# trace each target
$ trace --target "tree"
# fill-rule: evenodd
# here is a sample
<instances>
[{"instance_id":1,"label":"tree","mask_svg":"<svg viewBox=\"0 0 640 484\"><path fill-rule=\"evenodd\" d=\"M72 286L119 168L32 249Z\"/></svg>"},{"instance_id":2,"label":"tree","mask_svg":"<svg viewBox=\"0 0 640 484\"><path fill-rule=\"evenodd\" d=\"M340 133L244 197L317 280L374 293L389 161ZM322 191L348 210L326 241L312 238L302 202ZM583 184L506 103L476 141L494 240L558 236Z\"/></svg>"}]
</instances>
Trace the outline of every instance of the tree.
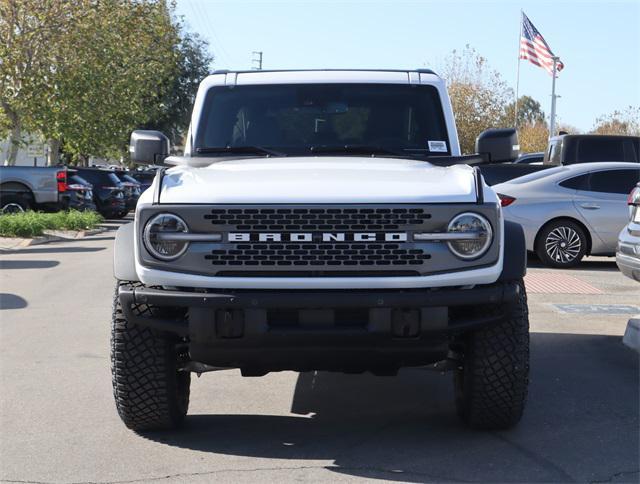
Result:
<instances>
[{"instance_id":1,"label":"tree","mask_svg":"<svg viewBox=\"0 0 640 484\"><path fill-rule=\"evenodd\" d=\"M184 136L189 125L193 103L201 80L209 74L211 65L214 57L208 52L208 43L195 34L182 31L180 42L175 48L177 61L177 73L170 81L170 85L160 103L160 113L143 126L147 129L155 129L163 132L169 137L173 146L182 145Z\"/></svg>"},{"instance_id":2,"label":"tree","mask_svg":"<svg viewBox=\"0 0 640 484\"><path fill-rule=\"evenodd\" d=\"M56 46L57 55L53 83L55 88L49 99L41 98L43 105L36 125L53 146L63 141L65 151L78 161L86 160L89 156L118 157L124 154L129 131L146 122L158 112L169 81L175 75L177 32L164 1L104 0L100 2L82 0L83 14L72 30Z\"/></svg>"},{"instance_id":3,"label":"tree","mask_svg":"<svg viewBox=\"0 0 640 484\"><path fill-rule=\"evenodd\" d=\"M34 115L37 115L38 97L48 98L50 92L52 71L55 59L55 52L52 48L73 26L72 20L78 4L77 0L61 2L56 0L0 0L0 134L9 133L10 146L7 160L8 164L14 164L18 148L21 142L24 129L32 127Z\"/></svg>"},{"instance_id":4,"label":"tree","mask_svg":"<svg viewBox=\"0 0 640 484\"><path fill-rule=\"evenodd\" d=\"M544 111L542 110L541 103L529 96L525 95L518 98L518 111L517 126L532 125L538 123L542 123L546 124ZM513 126L514 120L514 116L515 102L509 103L505 109L505 119L502 121L503 125L509 126Z\"/></svg>"},{"instance_id":5,"label":"tree","mask_svg":"<svg viewBox=\"0 0 640 484\"><path fill-rule=\"evenodd\" d=\"M617 110L610 114L601 116L597 119L591 133L598 134L629 135L640 136L640 106L630 106L621 112Z\"/></svg>"},{"instance_id":6,"label":"tree","mask_svg":"<svg viewBox=\"0 0 640 484\"><path fill-rule=\"evenodd\" d=\"M489 67L485 58L479 55L475 49L467 45L463 51L459 53L455 50L448 56L440 70L444 79L447 83L458 130L458 134L462 152L471 153L475 151L475 138L484 130L488 128L505 126L505 117L508 100L512 97L512 93L497 71L493 70Z\"/></svg>"},{"instance_id":7,"label":"tree","mask_svg":"<svg viewBox=\"0 0 640 484\"><path fill-rule=\"evenodd\" d=\"M546 122L542 121L538 121L533 123L527 123L518 127L518 136L521 153L541 152L545 151L548 145L549 131Z\"/></svg>"},{"instance_id":8,"label":"tree","mask_svg":"<svg viewBox=\"0 0 640 484\"><path fill-rule=\"evenodd\" d=\"M124 153L129 131L157 115L161 108L161 103L177 71L177 57L178 31L165 0L54 0L0 0L0 103L6 123L11 131L12 149L8 161L14 159L23 128L50 141L50 153L56 155L61 142L69 154L76 159L87 159L88 155L105 156L118 156Z\"/></svg>"},{"instance_id":9,"label":"tree","mask_svg":"<svg viewBox=\"0 0 640 484\"><path fill-rule=\"evenodd\" d=\"M544 111L542 109L540 103L531 97L526 95L518 98L518 116L517 125L519 142L520 148L522 153L545 151L548 143L549 133ZM510 102L505 109L505 117L501 123L505 126L513 126L514 122L514 116L515 102Z\"/></svg>"},{"instance_id":10,"label":"tree","mask_svg":"<svg viewBox=\"0 0 640 484\"><path fill-rule=\"evenodd\" d=\"M581 134L581 130L576 127L567 123L560 121L558 121L557 125L558 133L569 134Z\"/></svg>"}]
</instances>

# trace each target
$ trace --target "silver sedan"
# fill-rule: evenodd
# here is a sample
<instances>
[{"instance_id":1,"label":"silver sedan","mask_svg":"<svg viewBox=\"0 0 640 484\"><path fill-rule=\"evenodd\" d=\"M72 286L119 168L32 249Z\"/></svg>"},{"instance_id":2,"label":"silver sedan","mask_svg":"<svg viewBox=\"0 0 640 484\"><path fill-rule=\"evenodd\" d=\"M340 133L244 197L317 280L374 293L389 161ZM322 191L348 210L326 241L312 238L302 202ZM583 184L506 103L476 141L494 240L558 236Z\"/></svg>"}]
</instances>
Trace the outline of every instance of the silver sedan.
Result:
<instances>
[{"instance_id":1,"label":"silver sedan","mask_svg":"<svg viewBox=\"0 0 640 484\"><path fill-rule=\"evenodd\" d=\"M521 224L524 229L528 251L536 253L544 264L553 267L570 267L578 264L586 254L615 256L618 234L628 221L627 197L640 179L640 166L636 163L612 162L598 162L555 167L511 180L493 187L499 194L503 208L505 219Z\"/></svg>"}]
</instances>

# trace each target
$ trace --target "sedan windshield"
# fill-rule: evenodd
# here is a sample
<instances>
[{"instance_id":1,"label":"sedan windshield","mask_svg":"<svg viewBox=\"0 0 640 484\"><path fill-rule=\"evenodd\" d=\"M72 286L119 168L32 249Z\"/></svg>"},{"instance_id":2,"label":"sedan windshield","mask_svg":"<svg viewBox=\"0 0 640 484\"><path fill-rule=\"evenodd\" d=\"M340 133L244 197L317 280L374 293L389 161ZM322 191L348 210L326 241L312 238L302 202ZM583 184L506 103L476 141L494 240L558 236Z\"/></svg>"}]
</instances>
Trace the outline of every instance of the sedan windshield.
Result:
<instances>
[{"instance_id":1,"label":"sedan windshield","mask_svg":"<svg viewBox=\"0 0 640 484\"><path fill-rule=\"evenodd\" d=\"M300 155L394 155L445 156L451 153L441 102L436 88L432 86L400 84L283 84L224 87L214 87L208 91L194 145L194 152L204 156L239 156L244 146L255 156Z\"/></svg>"}]
</instances>

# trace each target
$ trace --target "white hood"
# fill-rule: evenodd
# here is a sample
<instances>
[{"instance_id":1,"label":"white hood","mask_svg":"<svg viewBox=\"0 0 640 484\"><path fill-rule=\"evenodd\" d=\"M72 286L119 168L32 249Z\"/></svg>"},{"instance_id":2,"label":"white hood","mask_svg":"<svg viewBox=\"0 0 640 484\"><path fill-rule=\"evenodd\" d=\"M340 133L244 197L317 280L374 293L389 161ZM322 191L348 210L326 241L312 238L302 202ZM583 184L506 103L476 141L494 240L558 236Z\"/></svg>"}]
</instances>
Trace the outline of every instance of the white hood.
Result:
<instances>
[{"instance_id":1,"label":"white hood","mask_svg":"<svg viewBox=\"0 0 640 484\"><path fill-rule=\"evenodd\" d=\"M421 161L385 158L345 157L295 157L287 158L236 159L215 162L203 168L177 166L167 171L163 180L160 203L205 204L336 203L423 203L476 202L476 197L473 169L466 165L456 165L449 167L440 167Z\"/></svg>"}]
</instances>

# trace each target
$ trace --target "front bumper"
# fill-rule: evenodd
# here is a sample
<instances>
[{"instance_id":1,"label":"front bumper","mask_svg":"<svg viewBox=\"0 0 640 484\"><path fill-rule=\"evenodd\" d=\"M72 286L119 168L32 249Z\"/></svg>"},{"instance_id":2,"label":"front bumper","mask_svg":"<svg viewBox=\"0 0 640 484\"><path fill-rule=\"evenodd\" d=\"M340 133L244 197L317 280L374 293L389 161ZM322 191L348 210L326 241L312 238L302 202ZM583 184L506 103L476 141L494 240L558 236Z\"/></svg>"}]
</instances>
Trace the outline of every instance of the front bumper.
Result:
<instances>
[{"instance_id":1,"label":"front bumper","mask_svg":"<svg viewBox=\"0 0 640 484\"><path fill-rule=\"evenodd\" d=\"M456 333L494 323L504 319L511 305L519 298L521 286L512 281L466 288L348 291L274 291L194 292L121 286L118 296L128 322L188 337L190 358L195 361L219 367L238 367L251 373L280 370L324 370L361 371L377 368L395 368L426 364L444 359L447 353L450 333ZM477 307L490 307L485 311L478 311ZM160 308L149 312L148 306Z\"/></svg>"},{"instance_id":2,"label":"front bumper","mask_svg":"<svg viewBox=\"0 0 640 484\"><path fill-rule=\"evenodd\" d=\"M640 224L631 222L620 231L616 256L616 262L621 272L628 277L640 282Z\"/></svg>"},{"instance_id":3,"label":"front bumper","mask_svg":"<svg viewBox=\"0 0 640 484\"><path fill-rule=\"evenodd\" d=\"M636 257L618 252L616 255L616 262L618 267L623 274L628 277L640 282L640 257Z\"/></svg>"}]
</instances>

